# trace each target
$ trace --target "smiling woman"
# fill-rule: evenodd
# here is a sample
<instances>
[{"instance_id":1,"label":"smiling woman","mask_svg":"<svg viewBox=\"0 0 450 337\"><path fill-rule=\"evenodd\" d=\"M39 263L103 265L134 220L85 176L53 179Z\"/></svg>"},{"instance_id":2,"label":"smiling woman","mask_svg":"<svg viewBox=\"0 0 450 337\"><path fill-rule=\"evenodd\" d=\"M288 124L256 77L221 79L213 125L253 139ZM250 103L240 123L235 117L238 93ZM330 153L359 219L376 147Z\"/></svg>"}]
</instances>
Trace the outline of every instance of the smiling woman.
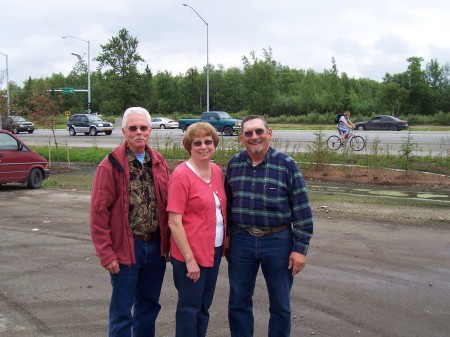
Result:
<instances>
[{"instance_id":1,"label":"smiling woman","mask_svg":"<svg viewBox=\"0 0 450 337\"><path fill-rule=\"evenodd\" d=\"M224 253L224 245L226 229L226 199L221 168L211 160L219 141L217 133L214 127L208 123L200 122L190 126L184 135L183 142L184 147L190 154L190 158L175 168L169 181L168 200L169 226L171 230L171 242L170 249L174 280L178 293L178 301L176 315L176 337L193 336L205 336L209 319L209 308L213 300L221 259Z\"/></svg>"}]
</instances>

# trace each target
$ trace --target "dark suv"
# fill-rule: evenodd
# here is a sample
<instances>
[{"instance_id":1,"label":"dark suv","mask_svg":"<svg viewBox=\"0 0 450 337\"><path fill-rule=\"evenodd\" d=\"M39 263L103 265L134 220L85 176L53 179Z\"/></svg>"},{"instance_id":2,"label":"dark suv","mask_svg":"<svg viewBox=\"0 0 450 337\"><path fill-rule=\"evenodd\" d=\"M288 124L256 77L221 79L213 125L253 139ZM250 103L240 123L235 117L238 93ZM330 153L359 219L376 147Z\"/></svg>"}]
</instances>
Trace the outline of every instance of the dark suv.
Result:
<instances>
[{"instance_id":1,"label":"dark suv","mask_svg":"<svg viewBox=\"0 0 450 337\"><path fill-rule=\"evenodd\" d=\"M99 133L103 133L103 132L107 135L111 135L114 128L113 124L102 120L100 117L94 114L72 114L67 123L67 129L70 135L74 136L78 133L83 133L86 135L96 136Z\"/></svg>"},{"instance_id":2,"label":"dark suv","mask_svg":"<svg viewBox=\"0 0 450 337\"><path fill-rule=\"evenodd\" d=\"M31 134L35 131L35 127L33 123L24 119L23 117L19 116L5 116L7 117L3 117L3 119L0 124L2 125L1 127L5 130L9 131L12 133L17 134L20 132L27 132Z\"/></svg>"}]
</instances>

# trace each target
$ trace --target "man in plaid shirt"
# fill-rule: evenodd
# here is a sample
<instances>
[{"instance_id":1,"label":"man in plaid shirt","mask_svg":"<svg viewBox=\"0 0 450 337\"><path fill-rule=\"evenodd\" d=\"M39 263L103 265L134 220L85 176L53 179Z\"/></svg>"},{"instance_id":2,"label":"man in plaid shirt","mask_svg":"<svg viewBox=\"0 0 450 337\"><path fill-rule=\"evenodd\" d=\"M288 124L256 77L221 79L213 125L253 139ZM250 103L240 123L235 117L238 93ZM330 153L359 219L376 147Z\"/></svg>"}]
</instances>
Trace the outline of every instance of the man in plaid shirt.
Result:
<instances>
[{"instance_id":1,"label":"man in plaid shirt","mask_svg":"<svg viewBox=\"0 0 450 337\"><path fill-rule=\"evenodd\" d=\"M270 305L269 337L290 336L291 318L290 293L294 276L304 268L310 239L313 232L312 214L303 177L295 161L290 157L270 147L272 132L262 116L252 115L243 119L240 139L247 149L234 156L228 163L225 180L225 187L228 201L227 208L230 242L228 258L230 290L229 305L229 318L231 337L253 336L254 329L252 307L252 297L258 272L261 267L268 288Z\"/></svg>"}]
</instances>

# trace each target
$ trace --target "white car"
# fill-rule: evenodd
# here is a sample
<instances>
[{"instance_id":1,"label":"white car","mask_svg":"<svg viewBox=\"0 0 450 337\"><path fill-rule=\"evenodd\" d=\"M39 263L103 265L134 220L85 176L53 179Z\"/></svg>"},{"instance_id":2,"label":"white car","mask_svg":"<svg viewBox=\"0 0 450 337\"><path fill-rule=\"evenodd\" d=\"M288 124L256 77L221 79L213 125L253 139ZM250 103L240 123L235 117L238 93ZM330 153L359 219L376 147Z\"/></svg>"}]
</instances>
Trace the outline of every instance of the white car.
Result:
<instances>
[{"instance_id":1,"label":"white car","mask_svg":"<svg viewBox=\"0 0 450 337\"><path fill-rule=\"evenodd\" d=\"M178 122L172 119L165 117L156 117L151 119L151 127L154 129L174 129L178 128Z\"/></svg>"}]
</instances>

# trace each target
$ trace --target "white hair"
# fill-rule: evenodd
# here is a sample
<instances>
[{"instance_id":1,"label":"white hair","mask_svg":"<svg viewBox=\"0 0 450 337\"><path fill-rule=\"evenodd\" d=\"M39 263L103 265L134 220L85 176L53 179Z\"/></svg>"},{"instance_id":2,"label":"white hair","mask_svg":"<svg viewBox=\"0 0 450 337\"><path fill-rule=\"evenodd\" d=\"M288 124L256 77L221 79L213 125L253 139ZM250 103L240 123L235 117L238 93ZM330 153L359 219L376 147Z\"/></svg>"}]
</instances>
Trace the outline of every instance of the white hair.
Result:
<instances>
[{"instance_id":1,"label":"white hair","mask_svg":"<svg viewBox=\"0 0 450 337\"><path fill-rule=\"evenodd\" d=\"M127 127L128 117L129 115L134 114L144 115L147 117L148 125L151 126L151 116L149 112L144 108L140 107L129 107L124 113L122 121L122 128L126 128Z\"/></svg>"}]
</instances>

